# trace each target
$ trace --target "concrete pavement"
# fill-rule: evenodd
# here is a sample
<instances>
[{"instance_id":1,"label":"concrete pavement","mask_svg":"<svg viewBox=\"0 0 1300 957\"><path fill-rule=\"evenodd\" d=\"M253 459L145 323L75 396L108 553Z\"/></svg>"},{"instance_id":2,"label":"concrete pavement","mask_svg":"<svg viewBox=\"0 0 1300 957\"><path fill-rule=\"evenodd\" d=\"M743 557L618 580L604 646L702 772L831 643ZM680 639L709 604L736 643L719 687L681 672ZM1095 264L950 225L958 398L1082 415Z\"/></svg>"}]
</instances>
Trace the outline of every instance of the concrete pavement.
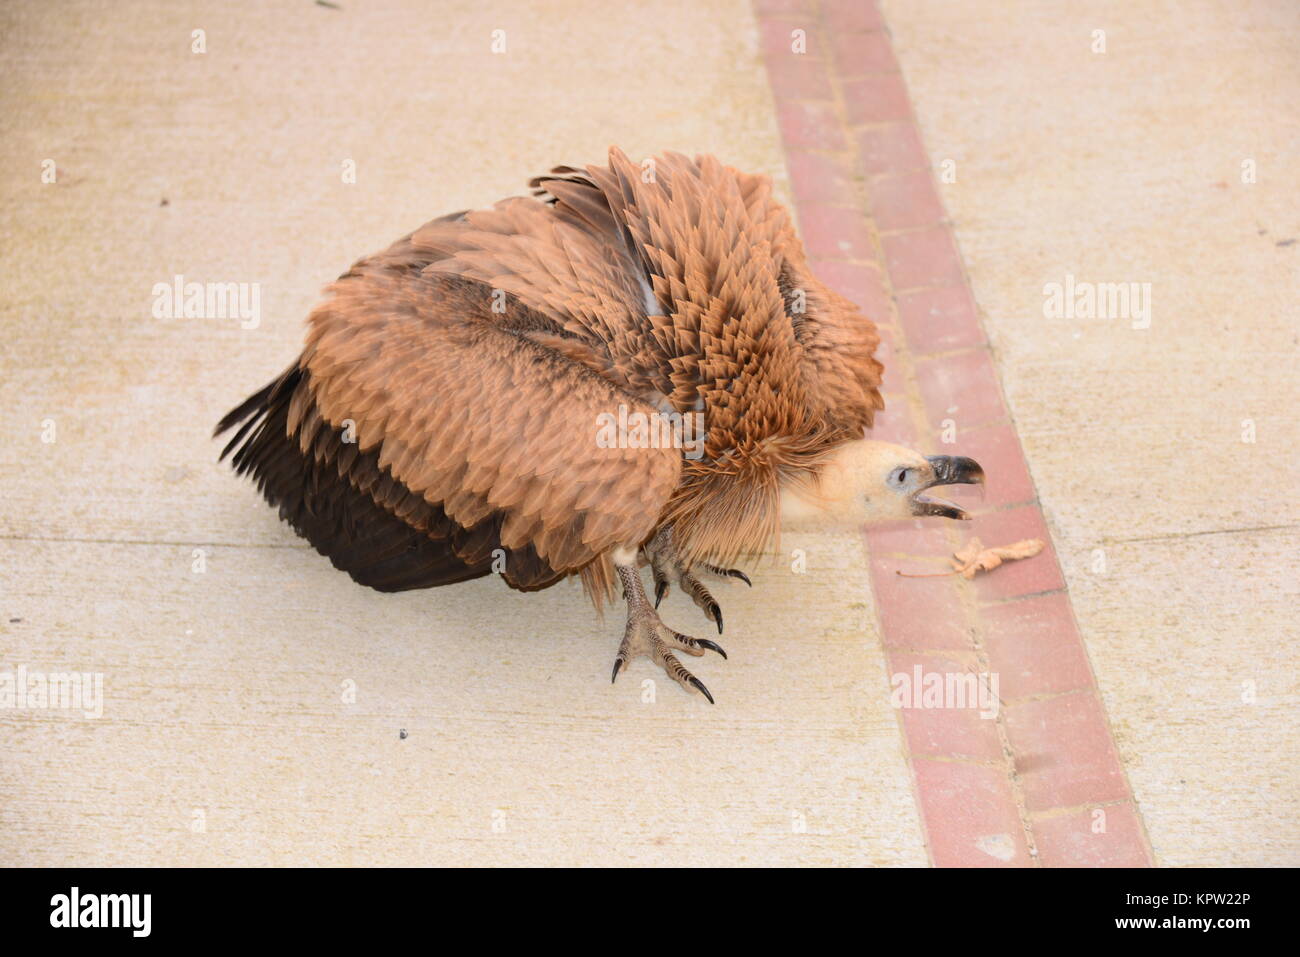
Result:
<instances>
[{"instance_id":1,"label":"concrete pavement","mask_svg":"<svg viewBox=\"0 0 1300 957\"><path fill-rule=\"evenodd\" d=\"M1165 865L1300 864L1294 554L1299 543L1294 487L1298 266L1296 73L1300 20L1284 3L1165 6L908 2L771 1L640 5L393 2L341 7L144 3L0 8L3 236L0 486L0 670L102 674L102 717L36 706L0 709L0 864L1113 864L1078 837L1103 805L1119 844ZM492 581L388 597L357 587L287 531L247 484L216 463L211 424L295 357L318 289L353 262L435 215L523 193L525 179L556 164L598 161L612 142L636 156L673 148L774 175L828 278L885 326L890 406L880 431L940 448L943 418L953 418L959 444L1028 468L1004 470L982 503L979 533L991 539L1040 514L1054 547L1044 560L965 589L939 622L956 670L1000 658L1007 681L1076 679L1123 787L1111 803L1068 805L1070 784L1024 762L1026 740L1070 765L1089 745L1043 722L939 726L889 706L889 676L916 655L915 596L884 585L902 561L935 564L965 534L919 529L872 537L870 563L856 532L783 543L807 555L806 574L784 557L752 568L755 590L721 587L730 659L700 665L718 706L683 695L643 660L609 686L621 615L595 618L576 586L521 596ZM155 317L152 288L175 277L259 285L259 321ZM1090 317L1045 312L1050 285L1137 283L1129 314ZM711 625L677 593L665 619L702 637ZM925 755L951 733L976 756ZM1033 691L1012 712L1067 700ZM989 640L990 621L1015 631L1016 645ZM792 56L791 29L806 31L807 49ZM951 254L952 275L926 278Z\"/></svg>"}]
</instances>

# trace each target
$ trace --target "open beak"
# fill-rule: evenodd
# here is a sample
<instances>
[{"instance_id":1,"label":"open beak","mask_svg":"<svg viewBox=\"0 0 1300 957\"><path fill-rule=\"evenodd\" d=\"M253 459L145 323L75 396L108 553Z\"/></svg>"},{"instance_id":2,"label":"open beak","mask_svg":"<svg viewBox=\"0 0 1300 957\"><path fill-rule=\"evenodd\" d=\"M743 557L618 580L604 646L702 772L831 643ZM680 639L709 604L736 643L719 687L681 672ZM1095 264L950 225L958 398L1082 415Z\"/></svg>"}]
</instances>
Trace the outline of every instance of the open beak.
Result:
<instances>
[{"instance_id":1,"label":"open beak","mask_svg":"<svg viewBox=\"0 0 1300 957\"><path fill-rule=\"evenodd\" d=\"M969 515L957 505L940 498L923 494L926 489L938 486L961 484L984 484L985 476L982 467L971 458L956 456L928 456L927 460L933 468L934 479L927 485L912 495L912 513L917 516L939 516L959 520L969 520Z\"/></svg>"}]
</instances>

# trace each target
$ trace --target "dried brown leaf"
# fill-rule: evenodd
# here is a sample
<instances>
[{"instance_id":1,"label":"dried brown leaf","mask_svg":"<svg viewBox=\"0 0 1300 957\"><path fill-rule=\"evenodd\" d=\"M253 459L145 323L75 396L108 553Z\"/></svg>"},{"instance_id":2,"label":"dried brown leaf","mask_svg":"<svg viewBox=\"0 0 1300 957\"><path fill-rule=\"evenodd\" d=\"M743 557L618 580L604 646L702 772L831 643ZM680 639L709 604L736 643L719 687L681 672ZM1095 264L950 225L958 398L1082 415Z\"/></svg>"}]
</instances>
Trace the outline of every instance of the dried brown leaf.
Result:
<instances>
[{"instance_id":1,"label":"dried brown leaf","mask_svg":"<svg viewBox=\"0 0 1300 957\"><path fill-rule=\"evenodd\" d=\"M904 577L937 577L950 574L961 574L964 578L971 579L980 571L991 571L1006 561L1018 560L1036 556L1044 549L1045 543L1040 539L1027 539L1008 545L985 549L979 539L973 537L949 559L954 571L944 573L910 574L900 571L896 573Z\"/></svg>"}]
</instances>

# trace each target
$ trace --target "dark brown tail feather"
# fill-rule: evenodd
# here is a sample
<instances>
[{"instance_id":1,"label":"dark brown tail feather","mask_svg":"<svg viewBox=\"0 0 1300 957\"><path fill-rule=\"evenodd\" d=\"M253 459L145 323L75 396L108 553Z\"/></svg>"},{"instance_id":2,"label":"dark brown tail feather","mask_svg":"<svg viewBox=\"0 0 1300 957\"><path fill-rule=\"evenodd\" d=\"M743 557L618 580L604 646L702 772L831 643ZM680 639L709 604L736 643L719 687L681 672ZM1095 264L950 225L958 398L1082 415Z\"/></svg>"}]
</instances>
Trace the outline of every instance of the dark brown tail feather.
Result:
<instances>
[{"instance_id":1,"label":"dark brown tail feather","mask_svg":"<svg viewBox=\"0 0 1300 957\"><path fill-rule=\"evenodd\" d=\"M232 464L239 475L250 474L268 503L278 508L280 517L359 584L389 592L431 587L482 577L492 572L492 551L499 547L502 515L491 515L469 530L453 522L440 507L426 502L380 468L376 451L362 453L342 439L342 433L310 414L301 428L317 428L304 454L300 434L288 434L288 408L295 391L308 388L307 373L296 365L228 413L217 426L215 436L243 423L221 454L222 459L233 452ZM506 580L514 587L529 590L546 587L563 577L543 563L531 547L505 551Z\"/></svg>"}]
</instances>

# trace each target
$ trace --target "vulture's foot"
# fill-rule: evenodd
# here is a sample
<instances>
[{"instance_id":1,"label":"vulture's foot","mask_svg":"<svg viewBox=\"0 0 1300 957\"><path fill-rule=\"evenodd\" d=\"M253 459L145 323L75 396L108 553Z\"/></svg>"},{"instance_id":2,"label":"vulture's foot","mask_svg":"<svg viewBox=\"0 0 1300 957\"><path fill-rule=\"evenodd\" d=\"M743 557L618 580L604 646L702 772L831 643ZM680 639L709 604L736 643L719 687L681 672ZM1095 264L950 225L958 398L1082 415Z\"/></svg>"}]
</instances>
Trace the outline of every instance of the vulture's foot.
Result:
<instances>
[{"instance_id":1,"label":"vulture's foot","mask_svg":"<svg viewBox=\"0 0 1300 957\"><path fill-rule=\"evenodd\" d=\"M671 525L662 528L645 548L650 561L655 585L655 607L658 607L670 587L670 577L676 577L678 584L717 626L720 635L723 631L723 619L719 604L706 587L678 557L673 546ZM717 576L735 578L752 587L752 582L742 570L723 568L702 562L700 567Z\"/></svg>"},{"instance_id":2,"label":"vulture's foot","mask_svg":"<svg viewBox=\"0 0 1300 957\"><path fill-rule=\"evenodd\" d=\"M616 564L628 604L628 616L624 636L613 666L611 682L616 680L621 670L633 659L642 656L651 658L687 691L697 690L712 704L714 699L705 685L682 665L673 652L680 651L698 657L711 650L726 658L726 653L719 645L709 640L697 639L677 632L665 626L647 599L636 564Z\"/></svg>"}]
</instances>

